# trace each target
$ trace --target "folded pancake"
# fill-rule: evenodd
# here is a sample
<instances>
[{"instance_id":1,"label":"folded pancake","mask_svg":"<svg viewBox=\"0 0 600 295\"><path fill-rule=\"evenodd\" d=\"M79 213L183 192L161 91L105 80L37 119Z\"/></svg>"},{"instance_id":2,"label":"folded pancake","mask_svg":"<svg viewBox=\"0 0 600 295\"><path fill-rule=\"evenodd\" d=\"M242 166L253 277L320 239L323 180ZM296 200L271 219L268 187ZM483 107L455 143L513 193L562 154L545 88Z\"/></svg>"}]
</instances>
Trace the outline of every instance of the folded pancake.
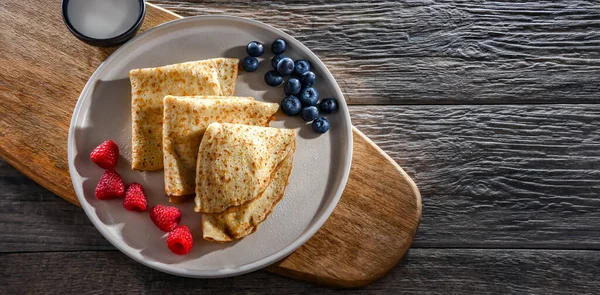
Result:
<instances>
[{"instance_id":1,"label":"folded pancake","mask_svg":"<svg viewBox=\"0 0 600 295\"><path fill-rule=\"evenodd\" d=\"M226 210L230 212L239 210L240 206L261 196L271 182L277 169L286 158L295 152L295 130L225 123L211 123L206 130L199 148L196 173L196 184L195 211L203 213L220 213Z\"/></svg>"},{"instance_id":2,"label":"folded pancake","mask_svg":"<svg viewBox=\"0 0 600 295\"><path fill-rule=\"evenodd\" d=\"M177 198L194 194L198 151L204 132L209 125L215 122L245 124L249 125L268 126L280 106L275 103L268 103L256 101L250 97L227 97L205 96L188 97L166 96L164 100L163 139L165 193L170 197L172 202L181 202L187 198Z\"/></svg>"},{"instance_id":3,"label":"folded pancake","mask_svg":"<svg viewBox=\"0 0 600 295\"><path fill-rule=\"evenodd\" d=\"M162 128L163 110L163 98L167 95L179 95L183 96L200 95L230 96L234 94L238 70L239 59L216 58L205 60L176 64L155 68L134 69L129 72L132 91L132 169L146 171L158 170L163 168Z\"/></svg>"},{"instance_id":4,"label":"folded pancake","mask_svg":"<svg viewBox=\"0 0 600 295\"><path fill-rule=\"evenodd\" d=\"M231 212L227 211L215 214L202 214L202 220L203 238L209 241L223 242L227 242L242 238L256 231L258 225L264 221L284 195L287 186L289 182L289 177L291 172L293 159L290 153L277 169L269 185L260 197L240 206L239 210Z\"/></svg>"}]
</instances>

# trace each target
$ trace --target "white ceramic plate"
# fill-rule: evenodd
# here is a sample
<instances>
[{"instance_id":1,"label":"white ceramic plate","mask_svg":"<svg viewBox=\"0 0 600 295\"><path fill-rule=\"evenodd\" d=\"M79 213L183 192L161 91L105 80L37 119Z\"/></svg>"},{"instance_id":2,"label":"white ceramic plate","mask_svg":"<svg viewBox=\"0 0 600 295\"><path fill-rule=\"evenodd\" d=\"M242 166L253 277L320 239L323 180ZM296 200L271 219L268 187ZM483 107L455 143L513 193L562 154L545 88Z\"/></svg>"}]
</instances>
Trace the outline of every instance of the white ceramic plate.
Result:
<instances>
[{"instance_id":1,"label":"white ceramic plate","mask_svg":"<svg viewBox=\"0 0 600 295\"><path fill-rule=\"evenodd\" d=\"M240 18L221 16L207 16L182 19L158 26L140 35L117 50L92 75L82 92L74 111L70 127L68 145L69 168L75 191L84 210L97 229L116 247L130 257L150 267L169 273L192 277L223 277L245 273L264 267L285 257L303 244L321 227L335 207L342 193L349 174L352 154L352 137L349 113L341 91L331 74L317 56L295 39L281 31L264 24ZM151 221L148 212L140 213L124 210L121 200L100 201L95 198L94 190L103 170L89 160L89 153L103 141L110 139L118 144L121 154L117 169L126 183L138 182L143 185L148 196L149 208L158 204L168 204L164 191L163 172L131 172L131 101L128 71L137 68L151 67L215 57L229 57L242 59L246 56L245 45L254 39L266 44L265 53L261 58L258 71L251 73L240 72L236 88L236 96L252 96L261 101L280 102L284 96L282 87L272 88L264 84L263 75L270 67L270 43L277 38L283 38L288 44L286 55L294 59L306 59L310 61L317 76L317 87L321 98L334 97L338 99L339 111L327 116L331 126L329 133L318 135L298 117L287 117L279 112L271 127L297 129L297 149L289 185L283 199L255 233L239 241L225 244L207 242L202 239L200 215L193 212L193 202L177 205L183 213L181 223L189 227L194 238L192 253L182 256L172 254L166 245L166 234L157 229Z\"/></svg>"}]
</instances>

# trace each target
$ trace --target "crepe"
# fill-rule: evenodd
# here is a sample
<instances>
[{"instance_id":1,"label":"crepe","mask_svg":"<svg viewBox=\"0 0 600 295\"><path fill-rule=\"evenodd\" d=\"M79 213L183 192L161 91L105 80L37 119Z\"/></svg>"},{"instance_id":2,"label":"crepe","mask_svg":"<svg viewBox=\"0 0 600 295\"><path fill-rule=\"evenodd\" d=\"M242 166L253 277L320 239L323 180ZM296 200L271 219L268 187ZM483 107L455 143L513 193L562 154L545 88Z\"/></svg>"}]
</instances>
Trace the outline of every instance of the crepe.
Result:
<instances>
[{"instance_id":1,"label":"crepe","mask_svg":"<svg viewBox=\"0 0 600 295\"><path fill-rule=\"evenodd\" d=\"M197 166L195 206L194 211L204 213L220 213L226 210L230 212L240 210L240 206L261 196L271 182L276 170L284 160L295 151L295 130L225 123L211 123L206 130L199 148Z\"/></svg>"},{"instance_id":2,"label":"crepe","mask_svg":"<svg viewBox=\"0 0 600 295\"><path fill-rule=\"evenodd\" d=\"M256 231L259 224L264 221L284 195L286 187L288 183L292 167L292 154L288 155L277 169L271 182L262 195L258 198L240 206L239 210L231 212L226 211L222 213L212 214L202 214L202 220L203 238L209 241L223 242L227 242L242 238Z\"/></svg>"},{"instance_id":3,"label":"crepe","mask_svg":"<svg viewBox=\"0 0 600 295\"><path fill-rule=\"evenodd\" d=\"M195 181L198 152L202 137L208 125L214 122L227 123L234 123L251 125L268 126L280 106L275 103L259 102L250 97L225 97L205 96L187 97L165 96L164 101L163 136L164 170L165 192L170 198L172 202L181 202L186 198L175 198L189 195L193 195L195 191Z\"/></svg>"},{"instance_id":4,"label":"crepe","mask_svg":"<svg viewBox=\"0 0 600 295\"><path fill-rule=\"evenodd\" d=\"M132 169L145 171L160 170L163 166L162 129L163 107L163 98L167 95L179 95L183 96L200 95L230 96L234 94L239 62L238 59L215 58L211 59L170 65L156 68L134 69L129 72L129 77L131 81L132 95Z\"/></svg>"}]
</instances>

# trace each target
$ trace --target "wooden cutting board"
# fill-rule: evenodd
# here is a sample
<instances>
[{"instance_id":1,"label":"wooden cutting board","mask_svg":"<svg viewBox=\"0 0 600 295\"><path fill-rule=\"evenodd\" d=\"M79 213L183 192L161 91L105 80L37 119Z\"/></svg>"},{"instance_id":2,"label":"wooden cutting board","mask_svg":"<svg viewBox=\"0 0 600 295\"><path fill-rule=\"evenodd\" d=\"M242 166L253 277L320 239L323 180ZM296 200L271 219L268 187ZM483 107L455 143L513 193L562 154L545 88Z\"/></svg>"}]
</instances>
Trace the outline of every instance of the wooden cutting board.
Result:
<instances>
[{"instance_id":1,"label":"wooden cutting board","mask_svg":"<svg viewBox=\"0 0 600 295\"><path fill-rule=\"evenodd\" d=\"M60 11L60 1L46 0L4 0L0 5L0 142L0 156L30 178L68 201L78 205L69 176L67 160L67 135L72 112L80 92L88 79L98 66L115 49L98 49L78 41L63 24ZM395 267L407 251L417 230L421 214L421 198L418 189L406 173L386 154L363 134L353 127L354 139L353 161L348 183L338 205L326 223L310 240L288 257L267 268L268 271L297 279L343 287L356 287L368 284L381 277ZM181 17L148 3L143 30Z\"/></svg>"}]
</instances>

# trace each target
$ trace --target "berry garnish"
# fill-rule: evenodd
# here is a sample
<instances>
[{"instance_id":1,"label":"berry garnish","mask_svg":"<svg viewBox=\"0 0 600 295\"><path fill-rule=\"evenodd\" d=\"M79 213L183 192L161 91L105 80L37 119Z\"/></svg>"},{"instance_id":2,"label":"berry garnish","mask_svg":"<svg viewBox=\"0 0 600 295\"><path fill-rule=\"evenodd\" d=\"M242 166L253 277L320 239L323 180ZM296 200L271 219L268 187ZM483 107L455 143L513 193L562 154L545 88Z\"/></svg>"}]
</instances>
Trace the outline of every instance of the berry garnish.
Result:
<instances>
[{"instance_id":1,"label":"berry garnish","mask_svg":"<svg viewBox=\"0 0 600 295\"><path fill-rule=\"evenodd\" d=\"M329 114L333 113L336 109L337 111L337 103L336 99L332 98L326 98L319 103L319 109L323 112Z\"/></svg>"},{"instance_id":2,"label":"berry garnish","mask_svg":"<svg viewBox=\"0 0 600 295\"><path fill-rule=\"evenodd\" d=\"M124 208L130 211L134 211L143 212L147 210L147 199L143 188L141 184L135 182L130 184L127 189L125 193L125 197L123 203Z\"/></svg>"},{"instance_id":3,"label":"berry garnish","mask_svg":"<svg viewBox=\"0 0 600 295\"><path fill-rule=\"evenodd\" d=\"M271 61L271 66L272 64L273 69L277 70L278 63L284 58L287 58L283 55L281 54L273 57Z\"/></svg>"},{"instance_id":4,"label":"berry garnish","mask_svg":"<svg viewBox=\"0 0 600 295\"><path fill-rule=\"evenodd\" d=\"M312 72L311 71L307 71L300 76L300 81L302 85L302 87L307 88L305 87L310 87L314 85L316 79L316 75Z\"/></svg>"},{"instance_id":5,"label":"berry garnish","mask_svg":"<svg viewBox=\"0 0 600 295\"><path fill-rule=\"evenodd\" d=\"M90 155L90 159L95 163L102 168L107 169L114 169L117 164L119 156L119 152L118 147L113 141L107 140L94 149Z\"/></svg>"},{"instance_id":6,"label":"berry garnish","mask_svg":"<svg viewBox=\"0 0 600 295\"><path fill-rule=\"evenodd\" d=\"M271 70L266 73L264 77L265 82L270 86L275 87L281 85L283 82L283 76L278 72L274 70Z\"/></svg>"},{"instance_id":7,"label":"berry garnish","mask_svg":"<svg viewBox=\"0 0 600 295\"><path fill-rule=\"evenodd\" d=\"M319 97L318 91L314 88L313 87L310 87L302 89L298 97L300 100L303 106L314 106L317 104Z\"/></svg>"},{"instance_id":8,"label":"berry garnish","mask_svg":"<svg viewBox=\"0 0 600 295\"><path fill-rule=\"evenodd\" d=\"M125 193L125 186L123 181L120 175L116 171L112 170L106 170L101 177L96 187L95 191L95 195L98 199L103 200L123 197Z\"/></svg>"},{"instance_id":9,"label":"berry garnish","mask_svg":"<svg viewBox=\"0 0 600 295\"><path fill-rule=\"evenodd\" d=\"M257 41L251 41L247 46L247 53L252 57L258 57L262 55L264 51L264 49L263 44Z\"/></svg>"},{"instance_id":10,"label":"berry garnish","mask_svg":"<svg viewBox=\"0 0 600 295\"><path fill-rule=\"evenodd\" d=\"M247 72L253 72L257 70L259 64L257 59L255 57L249 56L242 61L242 68Z\"/></svg>"},{"instance_id":11,"label":"berry garnish","mask_svg":"<svg viewBox=\"0 0 600 295\"><path fill-rule=\"evenodd\" d=\"M193 246L193 241L192 236L188 228L182 225L169 232L167 239L167 244L169 249L174 253L180 255L184 255L190 252Z\"/></svg>"},{"instance_id":12,"label":"berry garnish","mask_svg":"<svg viewBox=\"0 0 600 295\"><path fill-rule=\"evenodd\" d=\"M304 107L301 112L301 116L304 121L309 122L315 120L318 116L318 111L317 107L313 106L306 106L308 107Z\"/></svg>"},{"instance_id":13,"label":"berry garnish","mask_svg":"<svg viewBox=\"0 0 600 295\"><path fill-rule=\"evenodd\" d=\"M298 60L295 62L294 73L299 77L306 72L310 71L311 69L311 67L309 62L305 60Z\"/></svg>"},{"instance_id":14,"label":"berry garnish","mask_svg":"<svg viewBox=\"0 0 600 295\"><path fill-rule=\"evenodd\" d=\"M285 57L278 62L277 67L277 71L281 74L285 76L288 76L292 74L294 69L294 62L292 59Z\"/></svg>"},{"instance_id":15,"label":"berry garnish","mask_svg":"<svg viewBox=\"0 0 600 295\"><path fill-rule=\"evenodd\" d=\"M300 101L296 96L290 95L291 96L286 96L282 101L280 105L281 109L283 113L289 116L293 116L298 114L301 111L302 105Z\"/></svg>"},{"instance_id":16,"label":"berry garnish","mask_svg":"<svg viewBox=\"0 0 600 295\"><path fill-rule=\"evenodd\" d=\"M328 131L330 127L329 123L327 119L323 117L319 117L312 122L312 127L315 132L320 133L325 133Z\"/></svg>"},{"instance_id":17,"label":"berry garnish","mask_svg":"<svg viewBox=\"0 0 600 295\"><path fill-rule=\"evenodd\" d=\"M296 78L290 78L286 83L284 86L284 93L287 95L296 95L300 92L301 88L301 84L299 80Z\"/></svg>"},{"instance_id":18,"label":"berry garnish","mask_svg":"<svg viewBox=\"0 0 600 295\"><path fill-rule=\"evenodd\" d=\"M271 48L272 53L278 55L276 54L281 54L285 52L287 48L286 42L285 41L281 39L277 39L272 43Z\"/></svg>"},{"instance_id":19,"label":"berry garnish","mask_svg":"<svg viewBox=\"0 0 600 295\"><path fill-rule=\"evenodd\" d=\"M161 205L157 205L151 209L150 213L150 217L154 224L161 230L167 232L171 231L177 227L180 221L181 217L181 213L179 209L175 207Z\"/></svg>"}]
</instances>

